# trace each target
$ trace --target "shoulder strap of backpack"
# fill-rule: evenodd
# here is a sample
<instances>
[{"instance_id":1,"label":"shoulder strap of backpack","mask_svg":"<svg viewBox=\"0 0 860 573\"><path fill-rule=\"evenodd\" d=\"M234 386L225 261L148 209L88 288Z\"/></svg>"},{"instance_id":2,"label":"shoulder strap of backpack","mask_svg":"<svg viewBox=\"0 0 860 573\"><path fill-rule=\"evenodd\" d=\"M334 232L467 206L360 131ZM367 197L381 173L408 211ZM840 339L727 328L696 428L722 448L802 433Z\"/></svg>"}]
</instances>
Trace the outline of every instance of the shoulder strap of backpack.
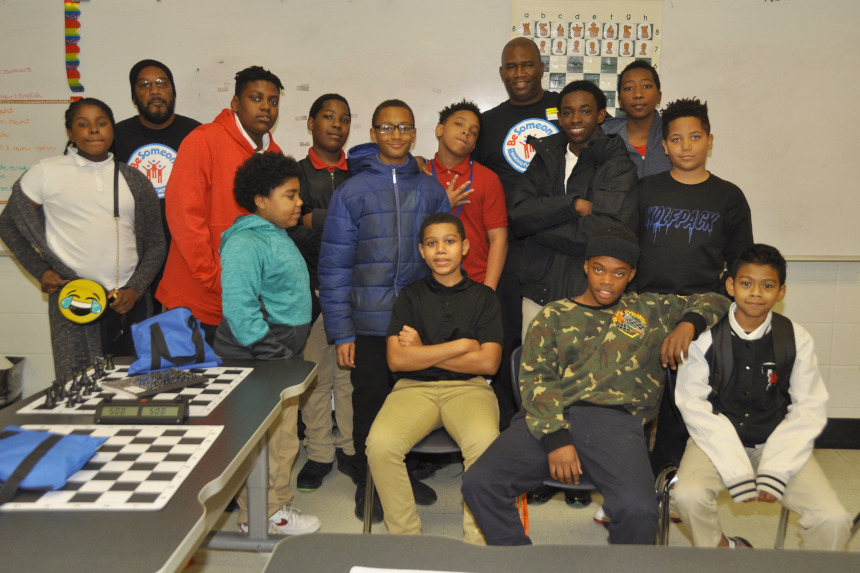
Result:
<instances>
[{"instance_id":1,"label":"shoulder strap of backpack","mask_svg":"<svg viewBox=\"0 0 860 573\"><path fill-rule=\"evenodd\" d=\"M774 312L772 315L772 339L774 350L774 356L777 367L778 376L781 377L788 383L793 369L793 364L796 357L796 344L793 326L791 320L780 314Z\"/></svg>"},{"instance_id":2,"label":"shoulder strap of backpack","mask_svg":"<svg viewBox=\"0 0 860 573\"><path fill-rule=\"evenodd\" d=\"M710 373L709 382L715 395L719 392L720 387L724 381L728 381L731 377L733 372L733 359L731 335L731 327L728 320L720 320L711 330L712 342L711 346L706 353L706 359L708 363Z\"/></svg>"}]
</instances>

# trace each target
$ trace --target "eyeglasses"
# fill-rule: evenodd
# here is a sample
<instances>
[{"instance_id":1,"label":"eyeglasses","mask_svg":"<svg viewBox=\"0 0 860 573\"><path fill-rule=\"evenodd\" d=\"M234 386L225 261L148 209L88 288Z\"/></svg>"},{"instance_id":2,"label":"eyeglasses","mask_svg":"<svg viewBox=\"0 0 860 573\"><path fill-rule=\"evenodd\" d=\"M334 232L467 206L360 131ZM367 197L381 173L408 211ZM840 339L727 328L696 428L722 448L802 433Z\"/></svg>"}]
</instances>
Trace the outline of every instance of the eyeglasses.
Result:
<instances>
[{"instance_id":1,"label":"eyeglasses","mask_svg":"<svg viewBox=\"0 0 860 573\"><path fill-rule=\"evenodd\" d=\"M395 130L399 130L401 134L409 134L415 131L415 126L411 124L404 123L399 125L395 125L388 123L384 123L379 125L372 126L380 132L384 134L392 134Z\"/></svg>"},{"instance_id":2,"label":"eyeglasses","mask_svg":"<svg viewBox=\"0 0 860 573\"><path fill-rule=\"evenodd\" d=\"M140 80L136 82L136 88L146 90L151 89L153 84L158 88L162 89L167 88L171 86L171 81L167 78L157 78L154 82L147 80Z\"/></svg>"}]
</instances>

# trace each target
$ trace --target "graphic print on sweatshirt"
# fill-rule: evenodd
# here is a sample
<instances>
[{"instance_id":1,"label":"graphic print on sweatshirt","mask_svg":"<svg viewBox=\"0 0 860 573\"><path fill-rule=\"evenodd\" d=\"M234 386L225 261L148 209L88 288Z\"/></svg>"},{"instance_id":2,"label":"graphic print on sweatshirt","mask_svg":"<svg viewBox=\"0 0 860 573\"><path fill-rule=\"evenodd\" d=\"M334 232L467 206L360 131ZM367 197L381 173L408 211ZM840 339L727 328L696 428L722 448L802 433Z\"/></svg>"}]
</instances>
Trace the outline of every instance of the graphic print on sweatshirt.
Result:
<instances>
[{"instance_id":1,"label":"graphic print on sweatshirt","mask_svg":"<svg viewBox=\"0 0 860 573\"><path fill-rule=\"evenodd\" d=\"M705 210L695 210L656 205L646 208L645 226L652 241L656 242L658 234L662 233L666 234L670 229L682 229L687 231L688 237L688 242L692 242L694 232L702 232L710 235L721 215L717 212Z\"/></svg>"}]
</instances>

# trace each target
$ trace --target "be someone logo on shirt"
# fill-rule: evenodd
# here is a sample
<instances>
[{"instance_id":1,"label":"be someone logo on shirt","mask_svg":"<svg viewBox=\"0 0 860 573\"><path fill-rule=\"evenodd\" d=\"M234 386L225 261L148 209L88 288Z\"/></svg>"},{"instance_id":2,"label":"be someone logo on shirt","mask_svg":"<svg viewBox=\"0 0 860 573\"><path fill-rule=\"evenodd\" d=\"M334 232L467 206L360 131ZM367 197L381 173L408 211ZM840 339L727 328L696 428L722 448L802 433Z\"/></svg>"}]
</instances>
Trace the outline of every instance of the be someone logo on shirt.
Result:
<instances>
[{"instance_id":1,"label":"be someone logo on shirt","mask_svg":"<svg viewBox=\"0 0 860 573\"><path fill-rule=\"evenodd\" d=\"M502 153L510 165L520 173L525 172L534 154L534 148L526 142L529 136L534 136L539 138L558 133L559 129L548 120L537 118L531 118L519 122L510 129L504 141ZM549 118L554 110L546 110Z\"/></svg>"},{"instance_id":2,"label":"be someone logo on shirt","mask_svg":"<svg viewBox=\"0 0 860 573\"><path fill-rule=\"evenodd\" d=\"M166 145L155 143L151 143L140 147L132 153L127 163L146 175L157 192L159 199L163 199L165 190L176 156L176 151Z\"/></svg>"}]
</instances>

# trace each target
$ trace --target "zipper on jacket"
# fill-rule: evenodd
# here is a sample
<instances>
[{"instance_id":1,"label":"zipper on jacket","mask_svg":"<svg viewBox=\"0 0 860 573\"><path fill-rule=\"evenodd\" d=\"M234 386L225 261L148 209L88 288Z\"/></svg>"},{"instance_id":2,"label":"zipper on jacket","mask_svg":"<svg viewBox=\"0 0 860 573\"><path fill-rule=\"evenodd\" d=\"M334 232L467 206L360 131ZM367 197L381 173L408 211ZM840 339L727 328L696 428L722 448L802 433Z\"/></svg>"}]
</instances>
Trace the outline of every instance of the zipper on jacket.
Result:
<instances>
[{"instance_id":1,"label":"zipper on jacket","mask_svg":"<svg viewBox=\"0 0 860 573\"><path fill-rule=\"evenodd\" d=\"M396 168L392 168L391 170L394 189L396 213L397 250L397 261L394 282L394 287L395 295L399 295L399 290L398 286L399 282L399 275L401 259L401 214L399 194L399 190L397 185Z\"/></svg>"},{"instance_id":2,"label":"zipper on jacket","mask_svg":"<svg viewBox=\"0 0 860 573\"><path fill-rule=\"evenodd\" d=\"M332 193L334 192L335 188L335 184L334 171L329 170L330 177L331 181L331 187Z\"/></svg>"}]
</instances>

